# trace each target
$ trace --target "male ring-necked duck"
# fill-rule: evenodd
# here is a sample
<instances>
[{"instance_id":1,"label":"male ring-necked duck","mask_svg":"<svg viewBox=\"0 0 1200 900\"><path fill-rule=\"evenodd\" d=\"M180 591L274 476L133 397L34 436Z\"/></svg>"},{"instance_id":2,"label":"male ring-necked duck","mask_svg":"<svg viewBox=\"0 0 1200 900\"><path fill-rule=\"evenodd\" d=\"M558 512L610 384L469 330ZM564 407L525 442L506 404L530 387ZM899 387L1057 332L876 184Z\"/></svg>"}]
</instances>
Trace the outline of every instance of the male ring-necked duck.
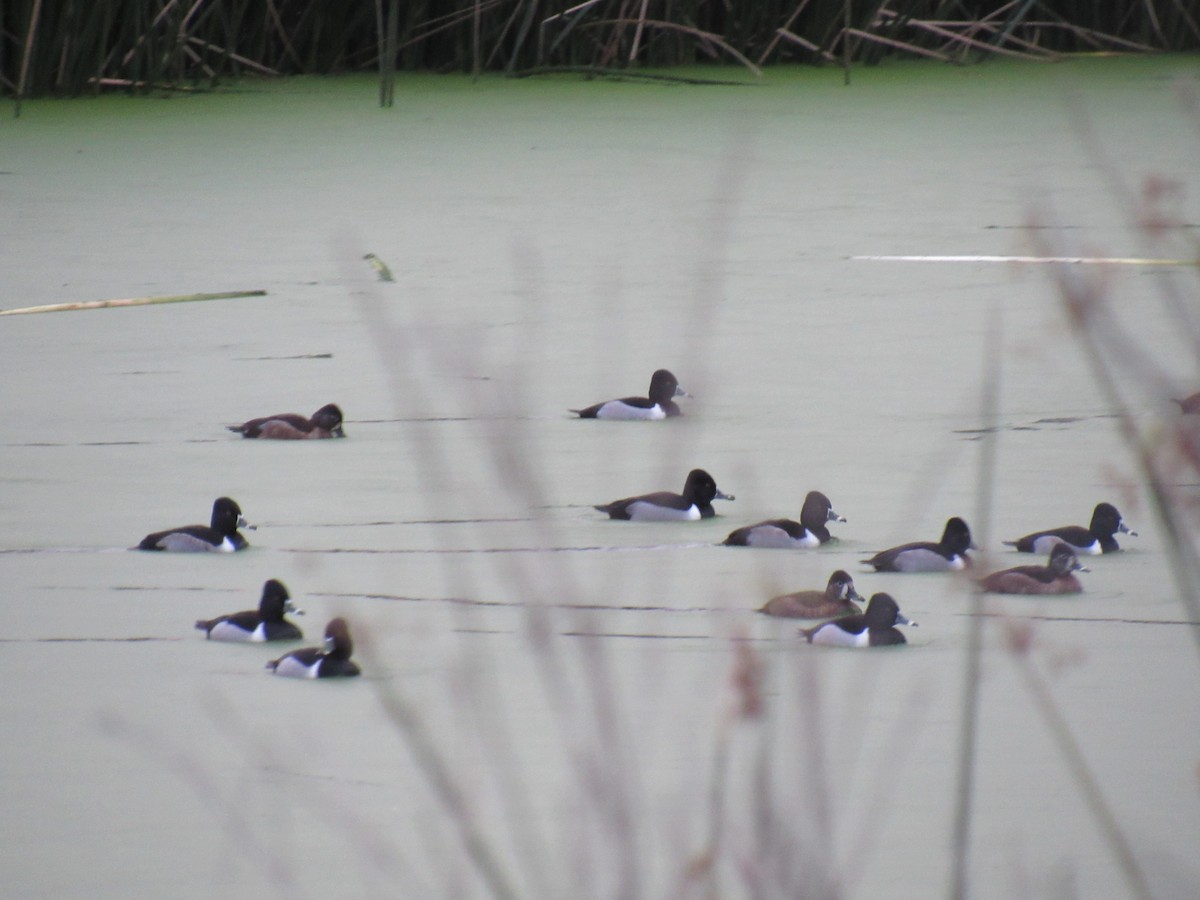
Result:
<instances>
[{"instance_id":1,"label":"male ring-necked duck","mask_svg":"<svg viewBox=\"0 0 1200 900\"><path fill-rule=\"evenodd\" d=\"M715 512L711 504L714 499L735 500L734 496L720 491L711 475L702 469L694 469L688 474L682 495L665 491L621 499L608 504L594 506L598 510L606 513L613 519L644 521L692 521L715 516Z\"/></svg>"},{"instance_id":2,"label":"male ring-necked duck","mask_svg":"<svg viewBox=\"0 0 1200 900\"><path fill-rule=\"evenodd\" d=\"M965 551L974 547L969 528L964 520L958 517L953 517L947 521L940 542L917 542L905 544L882 551L863 562L879 571L912 572L932 572L964 569L971 562Z\"/></svg>"},{"instance_id":3,"label":"male ring-necked duck","mask_svg":"<svg viewBox=\"0 0 1200 900\"><path fill-rule=\"evenodd\" d=\"M1006 594L1045 595L1077 594L1083 591L1079 580L1073 573L1077 571L1089 571L1079 563L1074 550L1067 543L1059 542L1051 550L1046 566L1027 565L1015 567L989 574L980 583L984 591Z\"/></svg>"},{"instance_id":4,"label":"male ring-necked duck","mask_svg":"<svg viewBox=\"0 0 1200 900\"><path fill-rule=\"evenodd\" d=\"M1117 532L1138 536L1125 525L1118 510L1111 504L1103 502L1095 507L1089 527L1067 526L1032 533L1013 541L1004 541L1007 545L1015 547L1019 552L1049 553L1055 544L1062 542L1069 544L1078 553L1092 555L1117 552L1120 548L1114 536Z\"/></svg>"},{"instance_id":5,"label":"male ring-necked duck","mask_svg":"<svg viewBox=\"0 0 1200 900\"><path fill-rule=\"evenodd\" d=\"M674 375L666 369L660 369L653 373L647 397L630 397L602 402L584 409L570 410L582 418L591 418L625 420L658 420L681 415L681 410L673 400L674 397L691 397L679 385Z\"/></svg>"},{"instance_id":6,"label":"male ring-necked duck","mask_svg":"<svg viewBox=\"0 0 1200 900\"><path fill-rule=\"evenodd\" d=\"M286 587L279 580L271 579L264 583L258 610L247 610L220 616L213 619L196 621L195 627L206 632L207 638L213 640L239 642L264 642L302 639L303 634L295 624L285 618L286 613L302 615L303 611L296 608L291 601Z\"/></svg>"},{"instance_id":7,"label":"male ring-necked duck","mask_svg":"<svg viewBox=\"0 0 1200 900\"><path fill-rule=\"evenodd\" d=\"M240 527L255 528L247 524L237 503L228 497L220 497L213 504L210 526L189 525L150 534L144 537L136 549L152 551L189 552L202 552L209 551L230 552L245 549L249 542L236 530Z\"/></svg>"},{"instance_id":8,"label":"male ring-necked duck","mask_svg":"<svg viewBox=\"0 0 1200 900\"><path fill-rule=\"evenodd\" d=\"M794 618L828 618L858 614L862 609L853 601L862 601L862 597L857 593L851 576L843 570L836 570L830 577L825 590L803 590L775 597L768 601L759 611L772 616Z\"/></svg>"},{"instance_id":9,"label":"male ring-necked duck","mask_svg":"<svg viewBox=\"0 0 1200 900\"><path fill-rule=\"evenodd\" d=\"M310 419L295 413L286 413L252 419L240 425L227 426L228 430L239 433L246 438L281 439L287 440L302 439L319 439L345 436L343 429L343 413L336 404L327 404L315 412Z\"/></svg>"},{"instance_id":10,"label":"male ring-necked duck","mask_svg":"<svg viewBox=\"0 0 1200 900\"><path fill-rule=\"evenodd\" d=\"M298 649L266 664L266 668L276 675L311 679L337 677L351 677L359 675L361 670L351 659L353 645L345 618L338 617L331 620L326 627L323 646Z\"/></svg>"},{"instance_id":11,"label":"male ring-necked duck","mask_svg":"<svg viewBox=\"0 0 1200 900\"><path fill-rule=\"evenodd\" d=\"M724 545L770 548L810 548L819 546L831 540L832 536L826 526L827 522L843 522L847 521L833 510L827 497L819 491L810 491L807 495L802 508L799 522L788 519L768 520L737 529L729 534L723 542Z\"/></svg>"},{"instance_id":12,"label":"male ring-necked duck","mask_svg":"<svg viewBox=\"0 0 1200 900\"><path fill-rule=\"evenodd\" d=\"M917 626L916 622L909 620L901 613L895 600L887 593L876 593L871 598L864 613L835 619L809 629L804 629L800 632L809 643L832 646L855 647L869 647L906 644L905 636L894 626L899 625Z\"/></svg>"}]
</instances>

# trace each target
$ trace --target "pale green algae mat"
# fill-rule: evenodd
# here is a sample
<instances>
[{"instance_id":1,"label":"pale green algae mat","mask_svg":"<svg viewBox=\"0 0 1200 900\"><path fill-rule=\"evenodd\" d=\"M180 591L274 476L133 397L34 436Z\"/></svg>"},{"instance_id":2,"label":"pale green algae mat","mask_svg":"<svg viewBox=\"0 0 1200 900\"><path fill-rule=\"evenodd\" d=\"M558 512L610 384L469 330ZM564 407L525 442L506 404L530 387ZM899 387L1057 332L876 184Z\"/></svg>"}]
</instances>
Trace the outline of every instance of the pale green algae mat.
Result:
<instances>
[{"instance_id":1,"label":"pale green algae mat","mask_svg":"<svg viewBox=\"0 0 1200 900\"><path fill-rule=\"evenodd\" d=\"M950 888L970 596L965 578L868 574L858 560L902 540L936 539L951 514L970 520L992 567L1038 562L1004 551L1000 539L1088 518L1097 501L1114 501L1141 536L1121 539L1126 552L1092 560L1079 598L992 598L988 610L1031 619L1032 649L1009 652L1002 619L985 620L969 856L972 897L1125 896L1143 879L1155 896L1191 896L1200 875L1200 674L1193 631L1168 574L1163 538L1044 266L866 261L854 256L1004 256L1040 253L1021 226L1033 215L1049 247L1070 254L1146 256L1096 152L1134 184L1155 173L1183 186L1182 221L1200 223L1200 152L1174 88L1200 68L1193 57L858 69L848 89L835 69L775 72L746 88L402 76L393 110L379 110L371 79L250 82L218 95L27 102L20 120L0 119L0 307L260 288L267 297L2 318L0 713L0 868L8 897L389 895L410 897L937 896ZM364 677L335 684L273 679L262 667L285 647L207 643L192 621L254 606L266 578L281 578L302 608L309 645L335 614L349 619ZM823 585L834 568L851 570L863 595L888 590L919 625L901 649L855 653L803 645L796 624L753 613L772 594ZM1162 270L1130 265L1110 271L1111 295L1182 388L1200 389L1194 358L1157 301ZM698 465L739 498L700 524L611 523L591 505L681 484ZM248 553L203 557L127 552L148 531L206 519L218 495L234 496L257 527ZM798 512L809 489L823 490L847 521L819 552L755 551L717 546L732 527ZM573 421L566 409L643 391L657 367L671 368L691 394L683 419L654 424ZM222 426L272 412L310 412L330 401L347 412L345 441L245 442ZM992 514L979 520L980 403L989 338L1000 340L1002 367ZM1115 840L1080 784L1085 771L1121 834ZM1162 395L1147 392L1139 417L1170 416ZM1072 760L1050 722L1061 720L1083 760ZM364 253L386 261L396 282L379 282Z\"/></svg>"}]
</instances>

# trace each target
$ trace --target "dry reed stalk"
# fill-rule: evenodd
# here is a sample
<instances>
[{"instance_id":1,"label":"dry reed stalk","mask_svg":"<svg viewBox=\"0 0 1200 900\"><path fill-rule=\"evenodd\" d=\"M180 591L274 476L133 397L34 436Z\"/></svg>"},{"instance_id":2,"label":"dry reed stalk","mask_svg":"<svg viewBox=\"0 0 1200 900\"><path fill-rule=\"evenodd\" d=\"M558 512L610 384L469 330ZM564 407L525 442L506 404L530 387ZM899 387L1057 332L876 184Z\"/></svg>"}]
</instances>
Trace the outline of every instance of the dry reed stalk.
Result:
<instances>
[{"instance_id":1,"label":"dry reed stalk","mask_svg":"<svg viewBox=\"0 0 1200 900\"><path fill-rule=\"evenodd\" d=\"M128 298L74 302L1 310L0 316L111 308L140 306L239 298L266 295L268 291L261 289L254 290L151 297Z\"/></svg>"},{"instance_id":2,"label":"dry reed stalk","mask_svg":"<svg viewBox=\"0 0 1200 900\"><path fill-rule=\"evenodd\" d=\"M188 41L192 44L214 52L233 60L248 68L266 75L275 76L282 75L279 71L241 55L212 44L198 37L189 37Z\"/></svg>"},{"instance_id":3,"label":"dry reed stalk","mask_svg":"<svg viewBox=\"0 0 1200 900\"><path fill-rule=\"evenodd\" d=\"M677 31L710 42L719 47L758 77L762 77L762 70L740 52L734 48L717 34L690 26L662 20L618 18L607 20L602 20L591 24L591 27L599 27L608 25L635 26L639 23L652 27L670 31Z\"/></svg>"},{"instance_id":4,"label":"dry reed stalk","mask_svg":"<svg viewBox=\"0 0 1200 900\"><path fill-rule=\"evenodd\" d=\"M971 895L969 884L970 839L974 804L975 774L983 645L983 591L976 584L970 592L970 611L964 672L957 767L957 779L951 853L951 896L957 900L964 900ZM983 434L980 450L975 524L979 532L979 544L986 547L994 503L995 477L997 462L1003 351L1003 311L999 306L993 308L985 338L983 391L980 404L980 417Z\"/></svg>"},{"instance_id":5,"label":"dry reed stalk","mask_svg":"<svg viewBox=\"0 0 1200 900\"><path fill-rule=\"evenodd\" d=\"M817 54L827 61L835 63L838 61L837 57L818 45L784 29L777 29L777 37L785 39Z\"/></svg>"},{"instance_id":6,"label":"dry reed stalk","mask_svg":"<svg viewBox=\"0 0 1200 900\"><path fill-rule=\"evenodd\" d=\"M14 108L14 118L19 118L26 87L34 41L38 30L42 5L42 0L35 0L30 17L30 22L26 36L16 91L16 100Z\"/></svg>"},{"instance_id":7,"label":"dry reed stalk","mask_svg":"<svg viewBox=\"0 0 1200 900\"><path fill-rule=\"evenodd\" d=\"M858 38L916 54L948 63L958 63L954 59L942 53L905 42L853 28L849 28L847 33Z\"/></svg>"},{"instance_id":8,"label":"dry reed stalk","mask_svg":"<svg viewBox=\"0 0 1200 900\"><path fill-rule=\"evenodd\" d=\"M944 38L951 42L960 42L967 47L973 47L991 53L1032 61L1044 61L1045 57L1026 52L1019 51L990 44L962 35L927 21L913 19L909 19L906 24L917 29L924 30Z\"/></svg>"},{"instance_id":9,"label":"dry reed stalk","mask_svg":"<svg viewBox=\"0 0 1200 900\"><path fill-rule=\"evenodd\" d=\"M780 39L785 37L798 38L790 30L795 21L801 14L811 0L800 0L799 4L783 24L775 30L774 35L756 61L759 66L763 65L766 59L776 47ZM816 44L809 48L817 51Z\"/></svg>"}]
</instances>

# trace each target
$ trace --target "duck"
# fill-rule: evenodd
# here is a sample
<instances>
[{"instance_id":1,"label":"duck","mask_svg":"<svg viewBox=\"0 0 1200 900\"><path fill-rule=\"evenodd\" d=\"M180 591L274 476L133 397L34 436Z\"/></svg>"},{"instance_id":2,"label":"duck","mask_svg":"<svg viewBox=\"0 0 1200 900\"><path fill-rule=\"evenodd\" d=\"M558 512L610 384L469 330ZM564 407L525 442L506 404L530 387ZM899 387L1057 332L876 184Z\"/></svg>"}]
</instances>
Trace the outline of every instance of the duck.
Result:
<instances>
[{"instance_id":1,"label":"duck","mask_svg":"<svg viewBox=\"0 0 1200 900\"><path fill-rule=\"evenodd\" d=\"M1135 537L1137 533L1129 529L1116 507L1109 503L1101 502L1095 508L1088 528L1080 526L1065 526L1032 533L1012 541L1003 541L1006 545L1015 547L1018 552L1048 554L1058 542L1066 542L1079 554L1094 555L1116 552L1121 549L1114 536L1119 532Z\"/></svg>"},{"instance_id":2,"label":"duck","mask_svg":"<svg viewBox=\"0 0 1200 900\"><path fill-rule=\"evenodd\" d=\"M148 551L191 552L232 552L246 549L250 544L237 528L244 527L254 531L254 526L248 525L238 504L232 498L220 497L213 504L210 526L189 525L152 533L143 538L136 549Z\"/></svg>"},{"instance_id":3,"label":"duck","mask_svg":"<svg viewBox=\"0 0 1200 900\"><path fill-rule=\"evenodd\" d=\"M1082 586L1079 580L1073 573L1077 571L1089 571L1079 563L1074 549L1065 543L1059 542L1051 549L1046 566L1019 566L991 573L980 582L982 590L994 593L1032 595L1054 595L1077 594L1082 592Z\"/></svg>"},{"instance_id":4,"label":"duck","mask_svg":"<svg viewBox=\"0 0 1200 900\"><path fill-rule=\"evenodd\" d=\"M833 539L826 525L830 522L846 523L846 519L834 511L828 498L820 491L810 491L806 496L798 522L788 519L767 520L732 531L722 543L727 546L744 546L768 548L815 548Z\"/></svg>"},{"instance_id":5,"label":"duck","mask_svg":"<svg viewBox=\"0 0 1200 900\"><path fill-rule=\"evenodd\" d=\"M711 504L713 499L734 500L734 496L720 491L713 477L703 469L693 469L688 474L682 494L663 491L617 500L594 508L609 515L610 519L641 521L693 521L714 517L716 513Z\"/></svg>"},{"instance_id":6,"label":"duck","mask_svg":"<svg viewBox=\"0 0 1200 900\"><path fill-rule=\"evenodd\" d=\"M286 586L276 579L270 579L264 583L258 610L248 610L222 615L212 619L196 621L195 628L206 632L206 637L212 640L238 642L260 642L298 640L303 638L302 632L296 625L285 618L286 613L302 615L303 611L296 608L292 602Z\"/></svg>"},{"instance_id":7,"label":"duck","mask_svg":"<svg viewBox=\"0 0 1200 900\"><path fill-rule=\"evenodd\" d=\"M960 517L952 517L947 521L940 542L914 542L887 549L862 562L874 567L876 571L911 572L933 572L965 569L971 562L965 551L974 547L968 525Z\"/></svg>"},{"instance_id":8,"label":"duck","mask_svg":"<svg viewBox=\"0 0 1200 900\"><path fill-rule=\"evenodd\" d=\"M681 415L682 411L674 401L673 397L690 397L671 372L664 368L653 372L647 397L629 397L602 402L583 409L569 410L581 418L624 420L660 420Z\"/></svg>"},{"instance_id":9,"label":"duck","mask_svg":"<svg viewBox=\"0 0 1200 900\"><path fill-rule=\"evenodd\" d=\"M906 644L906 637L894 626L901 625L917 626L916 622L910 620L902 614L895 600L888 593L876 593L871 598L864 613L837 618L800 632L807 642L813 644L859 648Z\"/></svg>"},{"instance_id":10,"label":"duck","mask_svg":"<svg viewBox=\"0 0 1200 900\"><path fill-rule=\"evenodd\" d=\"M285 413L252 419L240 425L227 426L228 430L240 434L245 438L282 439L286 440L340 438L345 437L342 412L336 404L327 404L316 411L310 419L296 413Z\"/></svg>"},{"instance_id":11,"label":"duck","mask_svg":"<svg viewBox=\"0 0 1200 900\"><path fill-rule=\"evenodd\" d=\"M830 618L858 614L862 611L855 601L862 601L862 597L857 593L851 576L842 569L832 573L824 590L804 590L774 597L758 610L762 613L776 617L799 618Z\"/></svg>"},{"instance_id":12,"label":"duck","mask_svg":"<svg viewBox=\"0 0 1200 900\"><path fill-rule=\"evenodd\" d=\"M277 675L289 677L308 678L354 677L359 675L361 671L358 665L351 660L353 645L346 620L340 616L329 621L326 627L323 646L298 649L266 664L266 669Z\"/></svg>"}]
</instances>

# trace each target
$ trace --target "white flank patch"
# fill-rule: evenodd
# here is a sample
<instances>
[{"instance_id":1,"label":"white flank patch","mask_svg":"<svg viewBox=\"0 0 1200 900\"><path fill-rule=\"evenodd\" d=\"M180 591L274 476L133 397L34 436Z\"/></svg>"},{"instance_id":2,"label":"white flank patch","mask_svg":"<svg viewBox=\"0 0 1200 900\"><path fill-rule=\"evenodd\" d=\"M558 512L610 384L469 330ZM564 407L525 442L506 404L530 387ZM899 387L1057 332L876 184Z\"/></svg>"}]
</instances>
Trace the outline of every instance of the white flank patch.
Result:
<instances>
[{"instance_id":1,"label":"white flank patch","mask_svg":"<svg viewBox=\"0 0 1200 900\"><path fill-rule=\"evenodd\" d=\"M693 504L688 509L683 510L665 507L643 501L636 501L628 506L628 510L631 520L638 521L695 521L701 518L700 510Z\"/></svg>"},{"instance_id":2,"label":"white flank patch","mask_svg":"<svg viewBox=\"0 0 1200 900\"><path fill-rule=\"evenodd\" d=\"M802 548L810 548L819 546L819 539L807 531L803 538L795 539L782 529L774 526L758 526L751 531L747 542L747 546L762 548L779 548L783 549Z\"/></svg>"},{"instance_id":3,"label":"white flank patch","mask_svg":"<svg viewBox=\"0 0 1200 900\"><path fill-rule=\"evenodd\" d=\"M305 665L291 655L282 658L275 668L274 673L281 676L313 679L317 678L317 672L320 660L310 665Z\"/></svg>"},{"instance_id":4,"label":"white flank patch","mask_svg":"<svg viewBox=\"0 0 1200 900\"><path fill-rule=\"evenodd\" d=\"M615 400L604 403L597 412L596 418L614 420L660 420L666 418L666 414L658 404L648 408L631 406Z\"/></svg>"},{"instance_id":5,"label":"white flank patch","mask_svg":"<svg viewBox=\"0 0 1200 900\"><path fill-rule=\"evenodd\" d=\"M253 632L249 632L227 621L221 621L209 631L209 638L213 640L232 642L265 642L264 626L261 622Z\"/></svg>"},{"instance_id":6,"label":"white flank patch","mask_svg":"<svg viewBox=\"0 0 1200 900\"><path fill-rule=\"evenodd\" d=\"M1045 555L1050 553L1054 546L1060 543L1066 543L1060 537L1049 535L1037 538L1033 543L1033 552L1040 555ZM1101 555L1103 551L1099 541L1094 541L1086 547L1076 547L1070 545L1076 554Z\"/></svg>"},{"instance_id":7,"label":"white flank patch","mask_svg":"<svg viewBox=\"0 0 1200 900\"><path fill-rule=\"evenodd\" d=\"M820 628L813 636L812 643L827 646L860 647L869 646L869 630L865 629L857 634L850 633L835 624L831 623Z\"/></svg>"}]
</instances>

